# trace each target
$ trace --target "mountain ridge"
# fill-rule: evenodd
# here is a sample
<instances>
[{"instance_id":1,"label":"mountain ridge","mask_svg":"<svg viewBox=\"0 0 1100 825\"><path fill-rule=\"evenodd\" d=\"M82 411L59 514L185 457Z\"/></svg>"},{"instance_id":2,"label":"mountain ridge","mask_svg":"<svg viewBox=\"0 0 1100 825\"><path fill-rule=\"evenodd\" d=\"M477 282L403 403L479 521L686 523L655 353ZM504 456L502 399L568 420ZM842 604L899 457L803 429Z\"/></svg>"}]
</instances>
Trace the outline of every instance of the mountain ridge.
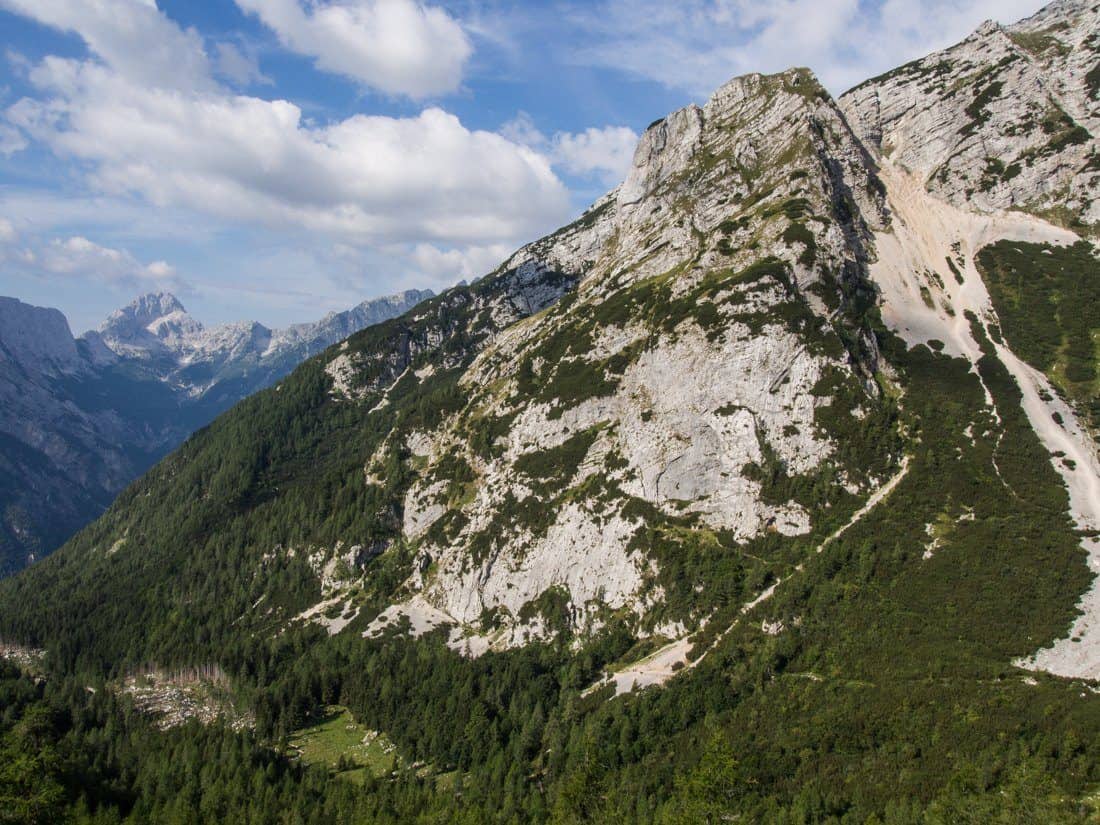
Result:
<instances>
[{"instance_id":1,"label":"mountain ridge","mask_svg":"<svg viewBox=\"0 0 1100 825\"><path fill-rule=\"evenodd\" d=\"M703 107L691 105L657 121L642 135L628 177L573 224L519 250L492 275L488 304L459 289L397 332L398 349L375 352L346 340L325 364L332 403L373 404L369 415L384 414L393 394L417 383L432 385L441 370L465 397L464 409L451 411L447 429L435 434L394 428L365 461L366 479L391 495L386 468L394 453L413 457L418 469L399 489L401 519L386 519L368 543L340 542L320 555L332 562L346 546L352 566L363 563L359 547L374 546L369 557L401 545L413 552L412 569L396 600L365 629L368 635L408 618L418 634L441 623L457 626L451 641L469 651L523 643L548 632L542 617L519 618L544 594L560 590L574 609L569 631L597 632L606 619L582 616L584 603L657 607L648 596L658 569L631 550L647 519L609 523L599 508L641 506L649 519L700 518L695 527L728 532L737 544L757 539L764 526L793 538L811 531L815 521L802 503L770 501L760 472L790 487L801 473L809 482L836 450L817 408L840 396L862 417L883 398L872 306L877 252L894 221L876 163L894 163L881 139L868 150L848 120L868 128L862 106L876 86L961 50L963 63L976 51L996 65L1005 30L989 23L960 45L862 85L835 102L807 69L735 78L719 88ZM601 402L636 380L635 394L669 376L632 379L631 371L641 355L658 371L663 346L673 361L724 362L756 349L749 371L778 370L766 383L769 396L789 386L785 409L818 398L792 417L731 375L722 390L706 389L710 411L694 410L678 424L651 407L643 420ZM617 465L595 511L578 512L559 542L545 538L554 525L537 518L500 543L517 506L513 490L529 499L551 493L524 468L575 443ZM102 328L124 349L130 317L148 321L137 333L181 343L200 333L171 296L153 296L118 314ZM889 467L848 462L831 468L850 498ZM342 604L341 630L361 614L330 577L321 601L300 612L313 617ZM684 315L645 332L655 293ZM572 566L600 557L609 567L588 584L572 577ZM478 431L492 418L509 422L507 430L477 450ZM700 606L674 610L670 622L687 628L703 619ZM481 332L435 362L448 334L465 340L480 325ZM564 381L573 410L555 406L554 386ZM793 336L787 343L767 318L777 310ZM660 444L713 442L672 456ZM679 323L702 331L684 351ZM592 521L603 524L586 545L575 538ZM607 555L609 536L617 528L621 556ZM453 502L457 471L463 473L461 506ZM731 466L714 460L714 450L731 452ZM733 350L702 355L726 338ZM963 325L972 361L981 356ZM945 294L943 312L962 323ZM643 445L656 415L653 449ZM751 433L758 445L746 451L744 440ZM237 340L255 329L233 328ZM533 593L523 580L540 581Z\"/></svg>"},{"instance_id":2,"label":"mountain ridge","mask_svg":"<svg viewBox=\"0 0 1100 825\"><path fill-rule=\"evenodd\" d=\"M730 820L816 822L1088 821L1100 772L1099 514L1088 509L1100 479L1088 413L1097 400L1095 285L1100 272L1092 228L1089 126L1030 117L1081 78L1097 6L1062 1L1014 31L1053 38L1015 41L998 26L834 100L807 69L731 79L706 104L674 111L643 132L627 179L571 224L520 249L491 274L333 344L214 421L123 492L106 513L50 558L0 585L0 637L45 650L42 668L77 684L116 685L151 663L166 671L211 666L254 713L255 737L276 755L340 703L360 726L387 736L402 757L364 793L345 789L341 766L298 808L340 819L696 822ZM981 189L982 143L1002 145L1021 172ZM1048 51L1046 79L1020 51ZM1008 106L1018 87L1023 117L1012 134ZM174 791L149 791L167 811Z\"/></svg>"},{"instance_id":3,"label":"mountain ridge","mask_svg":"<svg viewBox=\"0 0 1100 825\"><path fill-rule=\"evenodd\" d=\"M1094 236L1100 217L1100 160L1094 138L1100 123L1100 77L1094 69L1100 50L1100 6L1088 1L1051 5L1024 21L1007 27L988 21L962 42L871 79L844 93L838 100L848 120L869 149L919 175L932 193L951 203L984 212L1017 208Z\"/></svg>"},{"instance_id":4,"label":"mountain ridge","mask_svg":"<svg viewBox=\"0 0 1100 825\"><path fill-rule=\"evenodd\" d=\"M365 301L348 310L329 313L316 322L295 324L282 329L271 329L257 322L234 322L208 328L191 316L175 296L167 292L151 293L139 297L125 307L112 313L96 330L85 333L77 340L99 353L105 349L118 357L153 362L166 356L173 362L157 371L160 378L174 384L191 396L201 396L222 377L216 370L206 383L191 383L199 366L208 363L221 367L224 362L230 370L240 369L244 361L261 370L268 364L283 362L302 351L319 349L335 343L354 331L386 319L434 295L431 290L407 290L401 293Z\"/></svg>"},{"instance_id":5,"label":"mountain ridge","mask_svg":"<svg viewBox=\"0 0 1100 825\"><path fill-rule=\"evenodd\" d=\"M430 291L411 291L364 302L342 313L330 313L318 322L272 331L256 323L230 324L206 330L171 293L148 293L111 314L98 329L74 339L66 319L58 310L37 308L10 298L0 298L0 396L5 402L0 428L5 440L0 456L6 472L0 504L0 573L8 573L46 554L103 510L123 487L191 433L243 397L288 373L297 362L357 329L398 313L430 296Z\"/></svg>"}]
</instances>

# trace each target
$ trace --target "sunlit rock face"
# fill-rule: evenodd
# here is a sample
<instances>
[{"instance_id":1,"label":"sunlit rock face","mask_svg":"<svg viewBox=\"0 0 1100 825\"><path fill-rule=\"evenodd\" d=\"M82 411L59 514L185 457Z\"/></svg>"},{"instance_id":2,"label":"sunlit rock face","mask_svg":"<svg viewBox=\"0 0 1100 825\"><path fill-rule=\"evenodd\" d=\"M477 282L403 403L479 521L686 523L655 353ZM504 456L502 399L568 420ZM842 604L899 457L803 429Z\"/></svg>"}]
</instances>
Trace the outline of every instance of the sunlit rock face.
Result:
<instances>
[{"instance_id":1,"label":"sunlit rock face","mask_svg":"<svg viewBox=\"0 0 1100 825\"><path fill-rule=\"evenodd\" d=\"M986 212L1013 208L1032 212L1072 228L1096 225L1100 218L1100 163L1095 138L1100 122L1100 6L1084 0L1051 3L1035 16L1006 28L988 21L961 43L863 83L840 97L840 105L852 127L871 150L919 177L930 192L952 204Z\"/></svg>"}]
</instances>

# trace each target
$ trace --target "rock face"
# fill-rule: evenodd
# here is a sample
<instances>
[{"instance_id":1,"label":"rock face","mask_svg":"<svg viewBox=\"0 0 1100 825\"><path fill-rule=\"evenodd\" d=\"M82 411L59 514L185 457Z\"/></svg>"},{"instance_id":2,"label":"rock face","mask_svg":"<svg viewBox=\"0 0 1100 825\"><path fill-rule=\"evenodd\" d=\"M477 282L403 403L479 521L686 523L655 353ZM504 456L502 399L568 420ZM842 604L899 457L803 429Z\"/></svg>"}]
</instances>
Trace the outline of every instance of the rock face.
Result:
<instances>
[{"instance_id":1,"label":"rock face","mask_svg":"<svg viewBox=\"0 0 1100 825\"><path fill-rule=\"evenodd\" d=\"M1100 6L1093 0L1059 0L1021 23L1004 27L988 21L963 42L861 84L841 97L840 104L853 128L870 149L918 176L932 194L953 204L984 212L1012 208L1029 211L1071 228L1095 233L1100 217L1100 159L1095 138L1100 122Z\"/></svg>"},{"instance_id":2,"label":"rock face","mask_svg":"<svg viewBox=\"0 0 1100 825\"><path fill-rule=\"evenodd\" d=\"M677 528L742 550L771 536L797 540L815 533L836 501L793 495L789 479L823 480L855 497L868 495L898 458L880 443L855 463L839 453L872 433L883 412L873 378L880 364L861 312L878 292L883 318L909 342L945 342L950 353L978 360L967 311L996 326L987 302L966 303L943 288L920 290L920 277L934 286L954 277L944 263L1002 237L1073 237L1039 220L980 219L980 214L1020 208L1085 233L1095 227L1098 5L1064 1L1013 27L985 24L962 44L861 85L835 103L806 70L734 78L701 107L689 106L654 124L643 134L627 179L572 225L517 252L501 269L536 287L542 273L563 272L579 279L578 289L552 308L519 324L507 311L492 316L499 328L459 380L466 406L437 429L393 432L365 469L380 483L393 454L414 455L415 477L403 495L399 543L415 556L411 574L393 604L365 629L374 636L406 617L414 634L450 624L450 644L469 653L517 645L560 632L591 634L612 617L632 616L636 633L700 626L713 606L700 579L686 597L659 548ZM930 195L976 217L947 232L905 224L912 179ZM341 352L327 364L337 398L376 406L376 383L355 380L356 361ZM1011 351L1001 346L998 357L1015 366Z\"/></svg>"},{"instance_id":3,"label":"rock face","mask_svg":"<svg viewBox=\"0 0 1100 825\"><path fill-rule=\"evenodd\" d=\"M60 312L28 306L10 298L0 301L0 515L0 571L7 573L46 553L105 508L117 491L174 441L162 445L116 409L122 404L120 394L130 390L143 401L147 421L169 439L181 440L186 433L173 431L168 394L157 384L135 380L122 385L95 368L81 352Z\"/></svg>"},{"instance_id":4,"label":"rock face","mask_svg":"<svg viewBox=\"0 0 1100 825\"><path fill-rule=\"evenodd\" d=\"M6 360L28 370L47 372L56 375L78 370L80 358L66 319L58 310L30 306L15 299L0 297L0 347Z\"/></svg>"},{"instance_id":5,"label":"rock face","mask_svg":"<svg viewBox=\"0 0 1100 825\"><path fill-rule=\"evenodd\" d=\"M358 330L406 311L432 294L415 290L363 303L347 312L330 314L318 322L272 331L258 324L233 324L209 330L192 318L174 296L162 293L146 295L112 314L99 329L74 340L64 316L58 310L33 307L11 298L0 298L0 574L7 574L48 553L105 509L117 493L150 465L235 402L283 377L305 358Z\"/></svg>"},{"instance_id":6,"label":"rock face","mask_svg":"<svg viewBox=\"0 0 1100 825\"><path fill-rule=\"evenodd\" d=\"M821 411L841 402L856 419L871 415L880 403L873 381L876 353L861 324L860 308L867 303L867 244L885 214L881 193L865 154L834 103L810 72L800 69L773 76L748 75L721 87L703 109L692 105L657 123L643 135L627 180L570 227L521 250L501 267L533 286L542 272L566 272L581 279L576 291L544 313L503 330L484 348L459 381L467 401L462 411L434 431L395 432L366 473L380 479L389 453L407 450L424 465L404 497L401 541L415 549L414 571L404 586L405 614L415 628L450 622L454 645L470 650L518 644L562 630L592 633L613 614L632 613L642 629L668 619L697 624L706 613L706 598L666 605L666 576L648 535L676 522L686 531L741 546L770 535L796 537L810 532L818 503L801 503L770 489L773 478L843 477L852 494L870 487L875 469L847 465ZM338 352L326 367L339 397L373 404L371 397L348 394L350 355ZM366 629L376 634L402 613L401 603Z\"/></svg>"}]
</instances>

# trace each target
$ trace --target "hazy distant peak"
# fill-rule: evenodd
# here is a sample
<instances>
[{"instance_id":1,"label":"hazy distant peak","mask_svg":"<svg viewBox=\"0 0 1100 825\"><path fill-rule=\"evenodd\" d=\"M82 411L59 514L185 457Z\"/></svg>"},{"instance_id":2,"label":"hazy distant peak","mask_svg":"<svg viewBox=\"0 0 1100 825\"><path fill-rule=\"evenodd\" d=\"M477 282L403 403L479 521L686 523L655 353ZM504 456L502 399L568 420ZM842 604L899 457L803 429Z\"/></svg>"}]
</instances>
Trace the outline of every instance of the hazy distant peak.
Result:
<instances>
[{"instance_id":1,"label":"hazy distant peak","mask_svg":"<svg viewBox=\"0 0 1100 825\"><path fill-rule=\"evenodd\" d=\"M161 318L177 313L186 314L186 309L182 304L173 294L166 292L152 292L138 297L128 305L112 313L100 328L102 332L122 321L146 328Z\"/></svg>"}]
</instances>

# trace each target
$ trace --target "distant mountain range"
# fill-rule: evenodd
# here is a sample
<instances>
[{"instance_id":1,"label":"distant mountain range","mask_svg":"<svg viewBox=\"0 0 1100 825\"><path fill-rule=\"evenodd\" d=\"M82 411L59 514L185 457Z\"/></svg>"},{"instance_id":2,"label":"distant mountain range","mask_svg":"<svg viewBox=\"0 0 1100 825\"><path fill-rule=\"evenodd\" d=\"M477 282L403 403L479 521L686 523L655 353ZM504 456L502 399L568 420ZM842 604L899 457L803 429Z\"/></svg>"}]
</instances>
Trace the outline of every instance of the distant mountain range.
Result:
<instances>
[{"instance_id":1,"label":"distant mountain range","mask_svg":"<svg viewBox=\"0 0 1100 825\"><path fill-rule=\"evenodd\" d=\"M99 328L74 339L63 313L0 297L0 575L9 573L46 554L103 511L121 489L193 432L246 396L279 380L306 358L361 329L396 316L432 295L430 291L412 290L364 302L347 311L329 314L317 321L273 330L253 321L208 328L191 316L176 297L167 293L149 293L111 314Z\"/></svg>"},{"instance_id":2,"label":"distant mountain range","mask_svg":"<svg viewBox=\"0 0 1100 825\"><path fill-rule=\"evenodd\" d=\"M55 744L38 736L45 713L4 710L0 738L1 801L50 772L71 783L73 821L684 823L1097 823L1100 796L1100 0L1061 0L1011 27L985 23L962 42L833 97L808 68L740 76L644 130L625 180L571 224L520 249L490 274L334 343L274 385L238 403L119 494L102 516L44 561L0 582L0 652L44 680L59 707ZM203 333L169 296L153 296L113 317L98 334L71 343L59 315L27 308L30 331L12 336L12 360L34 351L44 389L25 379L0 404L8 427L37 427L44 449L74 450L56 463L116 478L309 351L295 336L248 325ZM67 502L56 472L25 475L56 486L23 494ZM130 707L145 711L164 734L143 733ZM103 489L74 477L75 491Z\"/></svg>"}]
</instances>

